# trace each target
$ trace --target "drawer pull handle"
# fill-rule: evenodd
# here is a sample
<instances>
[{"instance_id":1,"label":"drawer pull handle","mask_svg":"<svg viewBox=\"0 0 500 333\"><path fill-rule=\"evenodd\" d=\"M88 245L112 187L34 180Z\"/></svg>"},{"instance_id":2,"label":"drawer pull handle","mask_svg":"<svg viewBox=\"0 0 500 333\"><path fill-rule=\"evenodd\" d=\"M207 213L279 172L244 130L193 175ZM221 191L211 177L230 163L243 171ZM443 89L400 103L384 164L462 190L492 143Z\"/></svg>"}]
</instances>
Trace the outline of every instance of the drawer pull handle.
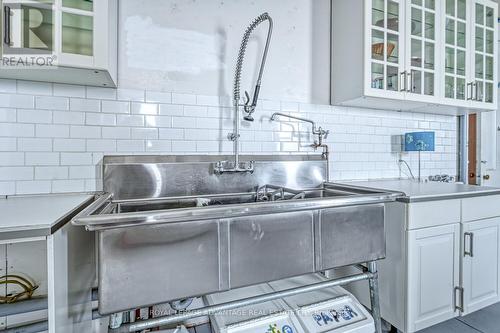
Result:
<instances>
[{"instance_id":1,"label":"drawer pull handle","mask_svg":"<svg viewBox=\"0 0 500 333\"><path fill-rule=\"evenodd\" d=\"M467 256L473 257L474 238L474 234L471 232L465 232L464 235L464 257ZM468 252L465 248L465 245L467 242L467 237L469 240L469 248Z\"/></svg>"}]
</instances>

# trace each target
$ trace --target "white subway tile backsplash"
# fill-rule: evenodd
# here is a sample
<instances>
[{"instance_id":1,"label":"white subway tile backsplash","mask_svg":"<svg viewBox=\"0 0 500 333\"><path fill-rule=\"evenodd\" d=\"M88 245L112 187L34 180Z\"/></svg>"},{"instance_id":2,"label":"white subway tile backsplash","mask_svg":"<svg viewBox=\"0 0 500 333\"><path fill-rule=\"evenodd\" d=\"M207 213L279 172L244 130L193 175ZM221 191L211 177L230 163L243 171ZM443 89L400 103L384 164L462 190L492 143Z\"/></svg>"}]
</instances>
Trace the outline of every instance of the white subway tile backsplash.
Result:
<instances>
[{"instance_id":1,"label":"white subway tile backsplash","mask_svg":"<svg viewBox=\"0 0 500 333\"><path fill-rule=\"evenodd\" d=\"M52 95L52 85L53 84L44 82L26 81L21 80L17 81L17 93L21 94L40 95Z\"/></svg>"},{"instance_id":2,"label":"white subway tile backsplash","mask_svg":"<svg viewBox=\"0 0 500 333\"><path fill-rule=\"evenodd\" d=\"M102 130L102 138L109 139L129 139L131 136L131 129L128 127L103 127Z\"/></svg>"},{"instance_id":3,"label":"white subway tile backsplash","mask_svg":"<svg viewBox=\"0 0 500 333\"><path fill-rule=\"evenodd\" d=\"M17 113L16 109L10 108L0 108L0 122L16 122L17 117Z\"/></svg>"},{"instance_id":4,"label":"white subway tile backsplash","mask_svg":"<svg viewBox=\"0 0 500 333\"><path fill-rule=\"evenodd\" d=\"M182 104L195 105L196 103L196 95L188 94L172 93L172 103L177 104Z\"/></svg>"},{"instance_id":5,"label":"white subway tile backsplash","mask_svg":"<svg viewBox=\"0 0 500 333\"><path fill-rule=\"evenodd\" d=\"M69 110L69 99L66 97L55 97L41 96L37 96L35 99L35 105L37 109L58 110Z\"/></svg>"},{"instance_id":6,"label":"white subway tile backsplash","mask_svg":"<svg viewBox=\"0 0 500 333\"><path fill-rule=\"evenodd\" d=\"M0 107L24 108L34 108L35 103L34 102L34 96L28 95L21 95L7 94L3 93L1 94L0 95Z\"/></svg>"},{"instance_id":7,"label":"white subway tile backsplash","mask_svg":"<svg viewBox=\"0 0 500 333\"><path fill-rule=\"evenodd\" d=\"M74 111L93 112L100 112L101 108L101 100L89 99L75 98L71 98L70 101L70 110Z\"/></svg>"},{"instance_id":8,"label":"white subway tile backsplash","mask_svg":"<svg viewBox=\"0 0 500 333\"><path fill-rule=\"evenodd\" d=\"M114 114L92 113L87 113L86 115L86 119L85 124L95 126L95 125L100 126L115 126L116 124L116 117Z\"/></svg>"},{"instance_id":9,"label":"white subway tile backsplash","mask_svg":"<svg viewBox=\"0 0 500 333\"><path fill-rule=\"evenodd\" d=\"M172 95L171 93L163 92L158 92L146 91L145 98L146 96L146 102L153 103L171 103L172 101Z\"/></svg>"},{"instance_id":10,"label":"white subway tile backsplash","mask_svg":"<svg viewBox=\"0 0 500 333\"><path fill-rule=\"evenodd\" d=\"M52 152L53 145L52 144L52 139L50 138L19 138L17 143L18 149L19 151L28 152L34 152L38 151L43 152Z\"/></svg>"},{"instance_id":11,"label":"white subway tile backsplash","mask_svg":"<svg viewBox=\"0 0 500 333\"><path fill-rule=\"evenodd\" d=\"M158 139L159 134L158 133L158 129L156 128L132 128L131 131L131 138L134 139Z\"/></svg>"},{"instance_id":12,"label":"white subway tile backsplash","mask_svg":"<svg viewBox=\"0 0 500 333\"><path fill-rule=\"evenodd\" d=\"M86 98L93 99L114 100L117 98L117 90L113 88L88 87L86 87Z\"/></svg>"},{"instance_id":13,"label":"white subway tile backsplash","mask_svg":"<svg viewBox=\"0 0 500 333\"><path fill-rule=\"evenodd\" d=\"M5 166L23 166L24 164L24 153L20 152L0 152L0 165Z\"/></svg>"},{"instance_id":14,"label":"white subway tile backsplash","mask_svg":"<svg viewBox=\"0 0 500 333\"><path fill-rule=\"evenodd\" d=\"M126 89L111 89L59 84L21 83L0 79L0 194L14 194L100 190L102 186L97 166L105 154L231 154L234 144L226 138L233 130L234 111L230 97L196 95ZM422 154L425 174L456 173L457 145L457 132L456 117L340 107L283 101L261 100L258 106L256 121L252 123L241 121L240 149L243 154L278 154L315 153L310 146L314 138L310 133L310 125L284 119L274 123L269 120L272 113L278 110L311 119L332 132L326 142L330 145L333 179L360 179L370 177L394 177L405 176L404 171L399 170L397 162L401 148L398 138L407 131L427 129L436 131L436 152ZM416 154L402 153L402 157L415 169L417 164Z\"/></svg>"},{"instance_id":15,"label":"white subway tile backsplash","mask_svg":"<svg viewBox=\"0 0 500 333\"><path fill-rule=\"evenodd\" d=\"M117 89L117 99L120 100L127 101L131 101L144 102L145 100L145 93L143 90L131 89L126 89L121 88Z\"/></svg>"},{"instance_id":16,"label":"white subway tile backsplash","mask_svg":"<svg viewBox=\"0 0 500 333\"><path fill-rule=\"evenodd\" d=\"M35 167L35 179L38 180L46 180L67 179L68 177L68 167L55 166L51 166L49 167Z\"/></svg>"},{"instance_id":17,"label":"white subway tile backsplash","mask_svg":"<svg viewBox=\"0 0 500 333\"><path fill-rule=\"evenodd\" d=\"M131 105L131 113L134 114L150 115L154 115L158 114L158 104L140 103L133 102Z\"/></svg>"},{"instance_id":18,"label":"white subway tile backsplash","mask_svg":"<svg viewBox=\"0 0 500 333\"><path fill-rule=\"evenodd\" d=\"M117 151L120 152L144 152L145 150L145 142L142 140L118 140L117 143Z\"/></svg>"},{"instance_id":19,"label":"white subway tile backsplash","mask_svg":"<svg viewBox=\"0 0 500 333\"><path fill-rule=\"evenodd\" d=\"M120 126L136 127L140 127L144 126L144 116L140 115L117 115L117 125Z\"/></svg>"},{"instance_id":20,"label":"white subway tile backsplash","mask_svg":"<svg viewBox=\"0 0 500 333\"><path fill-rule=\"evenodd\" d=\"M4 123L0 123L0 137L33 137L35 132L35 125L31 124Z\"/></svg>"},{"instance_id":21,"label":"white subway tile backsplash","mask_svg":"<svg viewBox=\"0 0 500 333\"><path fill-rule=\"evenodd\" d=\"M21 123L52 123L52 113L51 111L39 110L34 110L18 109L17 112L17 121Z\"/></svg>"},{"instance_id":22,"label":"white subway tile backsplash","mask_svg":"<svg viewBox=\"0 0 500 333\"><path fill-rule=\"evenodd\" d=\"M101 107L101 111L107 113L119 113L126 114L130 112L130 103L126 101L113 101L103 100L102 103Z\"/></svg>"},{"instance_id":23,"label":"white subway tile backsplash","mask_svg":"<svg viewBox=\"0 0 500 333\"><path fill-rule=\"evenodd\" d=\"M17 140L14 136L13 138L0 138L0 152L16 151L17 149Z\"/></svg>"},{"instance_id":24,"label":"white subway tile backsplash","mask_svg":"<svg viewBox=\"0 0 500 333\"><path fill-rule=\"evenodd\" d=\"M54 139L53 145L54 149L54 151L59 152L84 152L86 148L86 143L85 139Z\"/></svg>"},{"instance_id":25,"label":"white subway tile backsplash","mask_svg":"<svg viewBox=\"0 0 500 333\"><path fill-rule=\"evenodd\" d=\"M93 126L71 126L70 129L70 137L73 138L100 138L101 136L101 127Z\"/></svg>"},{"instance_id":26,"label":"white subway tile backsplash","mask_svg":"<svg viewBox=\"0 0 500 333\"><path fill-rule=\"evenodd\" d=\"M80 125L83 125L85 122L85 113L81 112L56 111L54 111L53 114L53 123L56 124Z\"/></svg>"},{"instance_id":27,"label":"white subway tile backsplash","mask_svg":"<svg viewBox=\"0 0 500 333\"><path fill-rule=\"evenodd\" d=\"M39 194L50 193L52 189L51 186L51 181L20 181L16 182L16 194L31 194L35 193Z\"/></svg>"},{"instance_id":28,"label":"white subway tile backsplash","mask_svg":"<svg viewBox=\"0 0 500 333\"><path fill-rule=\"evenodd\" d=\"M90 153L61 153L61 165L66 165L70 166L75 165L91 165L93 160L92 158L92 154Z\"/></svg>"},{"instance_id":29,"label":"white subway tile backsplash","mask_svg":"<svg viewBox=\"0 0 500 333\"><path fill-rule=\"evenodd\" d=\"M36 135L37 137L58 138L65 138L69 136L70 131L70 127L67 125L51 125L37 124L36 127Z\"/></svg>"},{"instance_id":30,"label":"white subway tile backsplash","mask_svg":"<svg viewBox=\"0 0 500 333\"><path fill-rule=\"evenodd\" d=\"M85 87L83 86L74 85L66 84L60 84L54 83L53 86L53 95L55 96L72 97L85 98Z\"/></svg>"}]
</instances>

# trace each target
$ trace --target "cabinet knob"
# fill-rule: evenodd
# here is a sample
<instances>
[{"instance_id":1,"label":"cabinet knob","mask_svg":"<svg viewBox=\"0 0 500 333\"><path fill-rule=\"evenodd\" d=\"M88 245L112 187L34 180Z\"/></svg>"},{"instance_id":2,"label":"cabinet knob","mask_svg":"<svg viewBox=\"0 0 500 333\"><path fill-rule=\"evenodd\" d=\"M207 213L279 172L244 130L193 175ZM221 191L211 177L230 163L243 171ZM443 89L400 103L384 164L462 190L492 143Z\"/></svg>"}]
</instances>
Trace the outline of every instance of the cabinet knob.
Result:
<instances>
[{"instance_id":1,"label":"cabinet knob","mask_svg":"<svg viewBox=\"0 0 500 333\"><path fill-rule=\"evenodd\" d=\"M489 180L490 179L490 175L487 174L483 176L484 181L485 180Z\"/></svg>"}]
</instances>

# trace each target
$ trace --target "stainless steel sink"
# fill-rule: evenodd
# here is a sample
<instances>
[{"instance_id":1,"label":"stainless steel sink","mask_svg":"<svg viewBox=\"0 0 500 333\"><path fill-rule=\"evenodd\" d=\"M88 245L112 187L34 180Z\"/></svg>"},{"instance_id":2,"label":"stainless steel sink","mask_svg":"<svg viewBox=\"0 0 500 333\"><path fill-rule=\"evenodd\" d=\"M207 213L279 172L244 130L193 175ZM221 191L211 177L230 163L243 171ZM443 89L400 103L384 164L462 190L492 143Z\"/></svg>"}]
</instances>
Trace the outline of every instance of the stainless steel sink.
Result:
<instances>
[{"instance_id":1,"label":"stainless steel sink","mask_svg":"<svg viewBox=\"0 0 500 333\"><path fill-rule=\"evenodd\" d=\"M74 219L73 223L98 233L99 257L99 312L106 314L273 280L310 273L347 265L377 260L385 257L384 204L394 200L400 194L324 182L327 162L314 156L274 157L251 157L255 162L255 172L251 174L230 174L214 175L212 168L214 158L218 160L220 156L134 157L105 157L104 162L104 195L85 211Z\"/></svg>"}]
</instances>

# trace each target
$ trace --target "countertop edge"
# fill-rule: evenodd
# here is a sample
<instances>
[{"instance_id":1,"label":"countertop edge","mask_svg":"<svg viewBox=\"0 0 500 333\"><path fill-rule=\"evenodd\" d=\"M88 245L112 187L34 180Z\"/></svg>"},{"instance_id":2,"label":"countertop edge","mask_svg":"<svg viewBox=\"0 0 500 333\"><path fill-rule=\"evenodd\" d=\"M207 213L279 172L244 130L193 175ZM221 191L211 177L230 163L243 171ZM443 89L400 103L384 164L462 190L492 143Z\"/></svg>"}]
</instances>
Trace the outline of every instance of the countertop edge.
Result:
<instances>
[{"instance_id":1,"label":"countertop edge","mask_svg":"<svg viewBox=\"0 0 500 333\"><path fill-rule=\"evenodd\" d=\"M448 200L468 198L486 196L496 195L500 195L500 189L491 189L493 190L488 190L473 192L467 192L444 194L429 195L415 196L408 196L406 195L397 199L397 201L407 203L425 202L432 201Z\"/></svg>"}]
</instances>

